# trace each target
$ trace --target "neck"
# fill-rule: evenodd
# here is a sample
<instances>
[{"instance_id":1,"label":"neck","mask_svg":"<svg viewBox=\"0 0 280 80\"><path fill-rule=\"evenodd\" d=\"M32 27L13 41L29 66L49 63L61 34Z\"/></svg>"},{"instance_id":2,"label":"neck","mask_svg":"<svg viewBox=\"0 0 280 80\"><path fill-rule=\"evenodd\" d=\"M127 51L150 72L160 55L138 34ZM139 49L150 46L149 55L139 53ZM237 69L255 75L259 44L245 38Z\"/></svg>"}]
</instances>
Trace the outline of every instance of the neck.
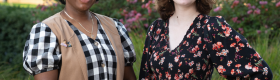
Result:
<instances>
[{"instance_id":1,"label":"neck","mask_svg":"<svg viewBox=\"0 0 280 80\"><path fill-rule=\"evenodd\" d=\"M78 10L70 6L68 6L66 5L64 9L67 14L74 19L80 22L89 20L90 19L91 19L90 15L91 15L89 12L89 10L83 11Z\"/></svg>"},{"instance_id":2,"label":"neck","mask_svg":"<svg viewBox=\"0 0 280 80\"><path fill-rule=\"evenodd\" d=\"M182 5L174 4L175 8L175 12L174 13L171 17L171 19L172 19L174 20L176 24L180 25L184 25L184 23L189 22L193 22L194 19L200 14L196 9L196 5L195 3L187 6Z\"/></svg>"}]
</instances>

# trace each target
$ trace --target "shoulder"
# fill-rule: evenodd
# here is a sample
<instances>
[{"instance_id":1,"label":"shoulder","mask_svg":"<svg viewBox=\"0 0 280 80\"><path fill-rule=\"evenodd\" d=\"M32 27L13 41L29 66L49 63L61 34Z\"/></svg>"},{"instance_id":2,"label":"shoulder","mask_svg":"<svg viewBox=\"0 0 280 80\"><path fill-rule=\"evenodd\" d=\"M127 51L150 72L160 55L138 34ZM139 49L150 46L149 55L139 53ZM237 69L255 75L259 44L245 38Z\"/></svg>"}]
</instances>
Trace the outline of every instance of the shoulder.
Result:
<instances>
[{"instance_id":1,"label":"shoulder","mask_svg":"<svg viewBox=\"0 0 280 80\"><path fill-rule=\"evenodd\" d=\"M166 21L159 19L157 20L156 20L149 26L148 31L153 32L157 29L161 29L167 26L167 21Z\"/></svg>"},{"instance_id":2,"label":"shoulder","mask_svg":"<svg viewBox=\"0 0 280 80\"><path fill-rule=\"evenodd\" d=\"M60 12L57 13L49 17L42 21L44 23L49 24L47 23L51 23L58 20L55 19L60 19L61 18L60 13Z\"/></svg>"},{"instance_id":3,"label":"shoulder","mask_svg":"<svg viewBox=\"0 0 280 80\"><path fill-rule=\"evenodd\" d=\"M31 31L37 31L35 32L41 31L52 32L48 25L44 24L46 23L39 22L41 23L37 23L34 25L33 26L31 29Z\"/></svg>"},{"instance_id":4,"label":"shoulder","mask_svg":"<svg viewBox=\"0 0 280 80\"><path fill-rule=\"evenodd\" d=\"M219 31L220 29L225 30L225 28L231 28L227 22L222 16L218 16L212 17L209 16L209 20L207 24L205 25L209 28L207 29L214 29L215 31L215 28L217 32L217 28Z\"/></svg>"}]
</instances>

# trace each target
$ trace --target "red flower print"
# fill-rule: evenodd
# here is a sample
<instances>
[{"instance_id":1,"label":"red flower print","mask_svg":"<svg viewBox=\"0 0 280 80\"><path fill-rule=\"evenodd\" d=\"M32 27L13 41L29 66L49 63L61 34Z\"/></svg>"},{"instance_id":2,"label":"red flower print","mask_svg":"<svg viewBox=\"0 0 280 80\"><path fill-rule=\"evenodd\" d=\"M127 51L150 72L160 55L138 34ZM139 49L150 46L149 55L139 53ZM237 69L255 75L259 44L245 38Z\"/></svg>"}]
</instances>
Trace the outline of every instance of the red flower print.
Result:
<instances>
[{"instance_id":1,"label":"red flower print","mask_svg":"<svg viewBox=\"0 0 280 80\"><path fill-rule=\"evenodd\" d=\"M222 52L219 53L218 51L216 54L216 56L219 56L224 55L222 56L227 56L227 54L229 51L225 49L222 49Z\"/></svg>"},{"instance_id":2,"label":"red flower print","mask_svg":"<svg viewBox=\"0 0 280 80\"><path fill-rule=\"evenodd\" d=\"M202 27L201 26L200 20L199 22L198 20L197 27L198 28Z\"/></svg>"},{"instance_id":3,"label":"red flower print","mask_svg":"<svg viewBox=\"0 0 280 80\"><path fill-rule=\"evenodd\" d=\"M191 33L190 32L187 36L187 38L190 38L191 37Z\"/></svg>"},{"instance_id":4,"label":"red flower print","mask_svg":"<svg viewBox=\"0 0 280 80\"><path fill-rule=\"evenodd\" d=\"M153 30L153 26L153 25L149 27L151 27L150 30L151 32Z\"/></svg>"},{"instance_id":5,"label":"red flower print","mask_svg":"<svg viewBox=\"0 0 280 80\"><path fill-rule=\"evenodd\" d=\"M173 64L171 63L169 63L168 69L169 67L172 71Z\"/></svg>"},{"instance_id":6,"label":"red flower print","mask_svg":"<svg viewBox=\"0 0 280 80\"><path fill-rule=\"evenodd\" d=\"M239 75L241 73L240 69L238 69L236 70Z\"/></svg>"},{"instance_id":7,"label":"red flower print","mask_svg":"<svg viewBox=\"0 0 280 80\"><path fill-rule=\"evenodd\" d=\"M229 33L232 32L232 29L228 27L226 27L226 31L224 31L225 36L227 37L231 34Z\"/></svg>"},{"instance_id":8,"label":"red flower print","mask_svg":"<svg viewBox=\"0 0 280 80\"><path fill-rule=\"evenodd\" d=\"M159 27L156 32L156 34L160 34L161 30Z\"/></svg>"},{"instance_id":9,"label":"red flower print","mask_svg":"<svg viewBox=\"0 0 280 80\"><path fill-rule=\"evenodd\" d=\"M183 77L183 73L179 75L179 78L182 79Z\"/></svg>"},{"instance_id":10,"label":"red flower print","mask_svg":"<svg viewBox=\"0 0 280 80\"><path fill-rule=\"evenodd\" d=\"M253 80L259 80L261 80L257 78L257 77Z\"/></svg>"},{"instance_id":11,"label":"red flower print","mask_svg":"<svg viewBox=\"0 0 280 80\"><path fill-rule=\"evenodd\" d=\"M192 34L194 31L194 27L191 31Z\"/></svg>"},{"instance_id":12,"label":"red flower print","mask_svg":"<svg viewBox=\"0 0 280 80\"><path fill-rule=\"evenodd\" d=\"M180 67L182 65L182 61L181 63L180 61L178 66Z\"/></svg>"},{"instance_id":13,"label":"red flower print","mask_svg":"<svg viewBox=\"0 0 280 80\"><path fill-rule=\"evenodd\" d=\"M204 44L203 47L203 49L206 49L206 44Z\"/></svg>"},{"instance_id":14,"label":"red flower print","mask_svg":"<svg viewBox=\"0 0 280 80\"><path fill-rule=\"evenodd\" d=\"M156 36L153 38L157 41L159 38L158 34L157 36Z\"/></svg>"},{"instance_id":15,"label":"red flower print","mask_svg":"<svg viewBox=\"0 0 280 80\"><path fill-rule=\"evenodd\" d=\"M268 73L268 68L266 67L262 69L264 70L263 75L267 75Z\"/></svg>"},{"instance_id":16,"label":"red flower print","mask_svg":"<svg viewBox=\"0 0 280 80\"><path fill-rule=\"evenodd\" d=\"M238 43L240 40L241 40L239 36L237 35L236 34L235 38Z\"/></svg>"},{"instance_id":17,"label":"red flower print","mask_svg":"<svg viewBox=\"0 0 280 80\"><path fill-rule=\"evenodd\" d=\"M188 63L190 67L191 66L194 64L194 61L192 61Z\"/></svg>"},{"instance_id":18,"label":"red flower print","mask_svg":"<svg viewBox=\"0 0 280 80\"><path fill-rule=\"evenodd\" d=\"M258 72L259 68L255 66L256 67L253 67L252 71L254 72Z\"/></svg>"},{"instance_id":19,"label":"red flower print","mask_svg":"<svg viewBox=\"0 0 280 80\"><path fill-rule=\"evenodd\" d=\"M211 29L210 24L208 24L207 27L208 31L212 30Z\"/></svg>"},{"instance_id":20,"label":"red flower print","mask_svg":"<svg viewBox=\"0 0 280 80\"><path fill-rule=\"evenodd\" d=\"M144 54L148 53L148 48L145 48L145 50Z\"/></svg>"},{"instance_id":21,"label":"red flower print","mask_svg":"<svg viewBox=\"0 0 280 80\"><path fill-rule=\"evenodd\" d=\"M199 57L197 56L201 57L202 51L198 51L198 53L196 55L195 53L193 57Z\"/></svg>"},{"instance_id":22,"label":"red flower print","mask_svg":"<svg viewBox=\"0 0 280 80\"><path fill-rule=\"evenodd\" d=\"M188 80L189 76L189 73L186 73L185 75L185 79L186 77Z\"/></svg>"},{"instance_id":23,"label":"red flower print","mask_svg":"<svg viewBox=\"0 0 280 80\"><path fill-rule=\"evenodd\" d=\"M252 48L247 41L246 45L247 43L247 47Z\"/></svg>"},{"instance_id":24,"label":"red flower print","mask_svg":"<svg viewBox=\"0 0 280 80\"><path fill-rule=\"evenodd\" d=\"M223 30L225 30L227 26L225 25L221 25Z\"/></svg>"},{"instance_id":25,"label":"red flower print","mask_svg":"<svg viewBox=\"0 0 280 80\"><path fill-rule=\"evenodd\" d=\"M205 19L204 21L205 25L208 21L208 19Z\"/></svg>"},{"instance_id":26,"label":"red flower print","mask_svg":"<svg viewBox=\"0 0 280 80\"><path fill-rule=\"evenodd\" d=\"M165 57L162 57L159 63L159 65L162 65L164 61Z\"/></svg>"},{"instance_id":27,"label":"red flower print","mask_svg":"<svg viewBox=\"0 0 280 80\"><path fill-rule=\"evenodd\" d=\"M245 77L244 75L244 78L249 78L250 77L248 73Z\"/></svg>"},{"instance_id":28,"label":"red flower print","mask_svg":"<svg viewBox=\"0 0 280 80\"><path fill-rule=\"evenodd\" d=\"M238 47L236 47L236 52L239 52L240 51Z\"/></svg>"},{"instance_id":29,"label":"red flower print","mask_svg":"<svg viewBox=\"0 0 280 80\"><path fill-rule=\"evenodd\" d=\"M196 64L197 70L200 70L200 63L198 63Z\"/></svg>"},{"instance_id":30,"label":"red flower print","mask_svg":"<svg viewBox=\"0 0 280 80\"><path fill-rule=\"evenodd\" d=\"M192 74L193 72L193 68L191 69L189 69L189 73Z\"/></svg>"},{"instance_id":31,"label":"red flower print","mask_svg":"<svg viewBox=\"0 0 280 80\"><path fill-rule=\"evenodd\" d=\"M177 63L179 60L180 55L177 55L174 59L175 62Z\"/></svg>"},{"instance_id":32,"label":"red flower print","mask_svg":"<svg viewBox=\"0 0 280 80\"><path fill-rule=\"evenodd\" d=\"M159 58L159 56L156 56L154 59L154 61L157 61Z\"/></svg>"},{"instance_id":33,"label":"red flower print","mask_svg":"<svg viewBox=\"0 0 280 80\"><path fill-rule=\"evenodd\" d=\"M195 47L196 51L199 50L199 46L197 44Z\"/></svg>"},{"instance_id":34,"label":"red flower print","mask_svg":"<svg viewBox=\"0 0 280 80\"><path fill-rule=\"evenodd\" d=\"M171 75L167 72L165 72L166 78L171 79Z\"/></svg>"},{"instance_id":35,"label":"red flower print","mask_svg":"<svg viewBox=\"0 0 280 80\"><path fill-rule=\"evenodd\" d=\"M245 47L243 43L241 43L237 44L241 47Z\"/></svg>"},{"instance_id":36,"label":"red flower print","mask_svg":"<svg viewBox=\"0 0 280 80\"><path fill-rule=\"evenodd\" d=\"M233 68L231 71L231 75L234 75L235 72Z\"/></svg>"},{"instance_id":37,"label":"red flower print","mask_svg":"<svg viewBox=\"0 0 280 80\"><path fill-rule=\"evenodd\" d=\"M179 80L179 78L178 74L175 74L174 78L175 80Z\"/></svg>"},{"instance_id":38,"label":"red flower print","mask_svg":"<svg viewBox=\"0 0 280 80\"><path fill-rule=\"evenodd\" d=\"M179 70L178 68L178 72L181 72L180 68Z\"/></svg>"},{"instance_id":39,"label":"red flower print","mask_svg":"<svg viewBox=\"0 0 280 80\"><path fill-rule=\"evenodd\" d=\"M235 67L239 67L237 68L241 67L241 64L236 64Z\"/></svg>"},{"instance_id":40,"label":"red flower print","mask_svg":"<svg viewBox=\"0 0 280 80\"><path fill-rule=\"evenodd\" d=\"M159 73L159 77L158 75L159 79L161 79L162 75L162 73Z\"/></svg>"},{"instance_id":41,"label":"red flower print","mask_svg":"<svg viewBox=\"0 0 280 80\"><path fill-rule=\"evenodd\" d=\"M203 64L202 69L204 72L206 68L206 64Z\"/></svg>"},{"instance_id":42,"label":"red flower print","mask_svg":"<svg viewBox=\"0 0 280 80\"><path fill-rule=\"evenodd\" d=\"M214 47L211 49L216 50L217 50L217 51L224 46L222 44L221 42L217 42L215 45L215 42L212 46Z\"/></svg>"},{"instance_id":43,"label":"red flower print","mask_svg":"<svg viewBox=\"0 0 280 80\"><path fill-rule=\"evenodd\" d=\"M199 15L199 19L201 20L204 16L203 15Z\"/></svg>"},{"instance_id":44,"label":"red flower print","mask_svg":"<svg viewBox=\"0 0 280 80\"><path fill-rule=\"evenodd\" d=\"M189 46L189 42L187 42L186 39L183 43L183 45L188 46Z\"/></svg>"},{"instance_id":45,"label":"red flower print","mask_svg":"<svg viewBox=\"0 0 280 80\"><path fill-rule=\"evenodd\" d=\"M156 68L156 72L159 73L159 69Z\"/></svg>"},{"instance_id":46,"label":"red flower print","mask_svg":"<svg viewBox=\"0 0 280 80\"><path fill-rule=\"evenodd\" d=\"M182 55L181 56L181 57L185 57L185 54L184 54Z\"/></svg>"},{"instance_id":47,"label":"red flower print","mask_svg":"<svg viewBox=\"0 0 280 80\"><path fill-rule=\"evenodd\" d=\"M202 43L201 41L201 37L199 37L197 41L197 43L198 45Z\"/></svg>"},{"instance_id":48,"label":"red flower print","mask_svg":"<svg viewBox=\"0 0 280 80\"><path fill-rule=\"evenodd\" d=\"M218 68L217 68L219 73L222 73L226 71L226 69L224 69L222 65L219 65Z\"/></svg>"},{"instance_id":49,"label":"red flower print","mask_svg":"<svg viewBox=\"0 0 280 80\"><path fill-rule=\"evenodd\" d=\"M216 16L216 17L221 19L223 17L221 16Z\"/></svg>"},{"instance_id":50,"label":"red flower print","mask_svg":"<svg viewBox=\"0 0 280 80\"><path fill-rule=\"evenodd\" d=\"M231 47L235 47L236 43L233 43L229 46Z\"/></svg>"},{"instance_id":51,"label":"red flower print","mask_svg":"<svg viewBox=\"0 0 280 80\"><path fill-rule=\"evenodd\" d=\"M227 64L227 66L231 66L230 65L232 62L230 59Z\"/></svg>"},{"instance_id":52,"label":"red flower print","mask_svg":"<svg viewBox=\"0 0 280 80\"><path fill-rule=\"evenodd\" d=\"M252 69L252 66L250 62L246 65L245 64L245 69L250 70L248 69Z\"/></svg>"},{"instance_id":53,"label":"red flower print","mask_svg":"<svg viewBox=\"0 0 280 80\"><path fill-rule=\"evenodd\" d=\"M257 51L254 55L255 57L260 58L262 57L258 54L258 53Z\"/></svg>"}]
</instances>

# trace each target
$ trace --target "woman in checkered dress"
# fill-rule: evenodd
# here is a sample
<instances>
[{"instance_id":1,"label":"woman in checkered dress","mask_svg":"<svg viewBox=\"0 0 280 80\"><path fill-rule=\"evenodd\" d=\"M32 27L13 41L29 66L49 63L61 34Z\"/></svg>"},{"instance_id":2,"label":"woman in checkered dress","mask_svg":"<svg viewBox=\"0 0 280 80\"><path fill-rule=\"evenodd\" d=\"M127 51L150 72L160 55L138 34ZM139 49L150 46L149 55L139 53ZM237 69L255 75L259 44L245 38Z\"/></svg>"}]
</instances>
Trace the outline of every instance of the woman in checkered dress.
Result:
<instances>
[{"instance_id":1,"label":"woman in checkered dress","mask_svg":"<svg viewBox=\"0 0 280 80\"><path fill-rule=\"evenodd\" d=\"M64 20L71 28L75 34L78 38L84 52L86 62L87 70L88 80L116 80L117 70L116 72L117 66L117 60L116 53L108 37L108 35L104 30L104 26L107 26L101 24L102 21L94 14L88 11L91 6L99 0L60 0L61 3L66 5L65 6L64 10L60 12L60 14ZM53 32L49 25L47 25L44 23L36 23L32 28L28 38L25 44L23 55L23 66L25 70L34 76L35 80L56 80L59 78L59 74L61 67L62 55L61 50L61 46L68 47L72 47L72 45L68 42L63 43L59 43L57 36ZM114 24L119 35L121 41L124 57L124 63L125 67L123 71L124 74L123 79L128 80L135 80L136 78L132 66L136 59L133 45L130 39L126 29L123 24L119 20L113 19Z\"/></svg>"}]
</instances>

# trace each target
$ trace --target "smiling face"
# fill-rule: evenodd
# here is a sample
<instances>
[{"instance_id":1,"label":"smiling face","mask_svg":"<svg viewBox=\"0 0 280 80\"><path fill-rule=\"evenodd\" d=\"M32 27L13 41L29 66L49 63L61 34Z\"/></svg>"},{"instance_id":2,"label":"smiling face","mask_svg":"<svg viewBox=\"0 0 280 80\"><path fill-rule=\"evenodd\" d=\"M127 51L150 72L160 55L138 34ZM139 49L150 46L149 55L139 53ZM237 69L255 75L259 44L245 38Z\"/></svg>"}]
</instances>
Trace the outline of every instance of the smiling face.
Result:
<instances>
[{"instance_id":1,"label":"smiling face","mask_svg":"<svg viewBox=\"0 0 280 80\"><path fill-rule=\"evenodd\" d=\"M80 11L85 11L90 9L92 5L97 1L95 0L66 0L66 7L69 6L71 8L73 8Z\"/></svg>"}]
</instances>

